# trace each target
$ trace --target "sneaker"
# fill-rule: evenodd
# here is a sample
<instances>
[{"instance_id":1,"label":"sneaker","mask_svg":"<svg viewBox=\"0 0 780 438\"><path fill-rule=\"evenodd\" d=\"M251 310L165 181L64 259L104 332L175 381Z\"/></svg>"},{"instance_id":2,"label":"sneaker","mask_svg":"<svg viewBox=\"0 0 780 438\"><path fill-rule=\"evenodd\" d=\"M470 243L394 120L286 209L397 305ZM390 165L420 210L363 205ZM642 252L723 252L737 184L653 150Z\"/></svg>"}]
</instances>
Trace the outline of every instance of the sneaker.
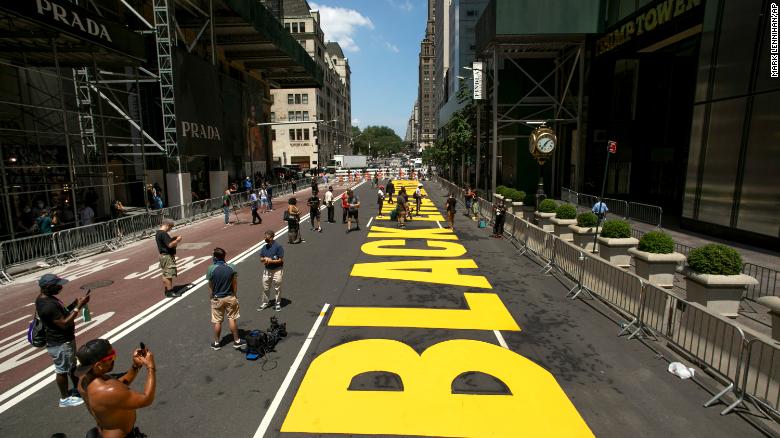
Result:
<instances>
[{"instance_id":1,"label":"sneaker","mask_svg":"<svg viewBox=\"0 0 780 438\"><path fill-rule=\"evenodd\" d=\"M280 310L281 312L281 307L280 303L277 303L275 306L275 311L279 312Z\"/></svg>"},{"instance_id":2,"label":"sneaker","mask_svg":"<svg viewBox=\"0 0 780 438\"><path fill-rule=\"evenodd\" d=\"M269 305L269 303L267 302L262 302L257 309L257 311L261 311L268 307Z\"/></svg>"},{"instance_id":3,"label":"sneaker","mask_svg":"<svg viewBox=\"0 0 780 438\"><path fill-rule=\"evenodd\" d=\"M247 343L245 339L241 339L238 341L234 341L233 344L233 348L238 349L239 349L244 346L246 346Z\"/></svg>"},{"instance_id":4,"label":"sneaker","mask_svg":"<svg viewBox=\"0 0 780 438\"><path fill-rule=\"evenodd\" d=\"M321 233L322 232L322 228L320 226L317 231Z\"/></svg>"},{"instance_id":5,"label":"sneaker","mask_svg":"<svg viewBox=\"0 0 780 438\"><path fill-rule=\"evenodd\" d=\"M85 402L84 401L81 397L70 396L59 400L59 407L73 407L81 405Z\"/></svg>"},{"instance_id":6,"label":"sneaker","mask_svg":"<svg viewBox=\"0 0 780 438\"><path fill-rule=\"evenodd\" d=\"M211 344L211 348L216 351L221 349L221 344L218 342L214 342L212 343Z\"/></svg>"}]
</instances>

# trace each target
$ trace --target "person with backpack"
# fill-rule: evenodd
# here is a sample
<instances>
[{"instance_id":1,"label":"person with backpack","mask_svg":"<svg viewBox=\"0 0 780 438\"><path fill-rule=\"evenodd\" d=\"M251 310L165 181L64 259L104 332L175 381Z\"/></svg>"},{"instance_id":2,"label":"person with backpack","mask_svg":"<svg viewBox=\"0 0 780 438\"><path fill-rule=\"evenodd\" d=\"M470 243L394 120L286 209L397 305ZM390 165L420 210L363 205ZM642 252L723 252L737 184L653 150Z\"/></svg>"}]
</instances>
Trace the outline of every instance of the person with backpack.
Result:
<instances>
[{"instance_id":1,"label":"person with backpack","mask_svg":"<svg viewBox=\"0 0 780 438\"><path fill-rule=\"evenodd\" d=\"M416 208L415 213L418 217L420 214L421 201L424 196L421 190L423 186L420 184L415 191L413 195L414 198L416 203Z\"/></svg>"},{"instance_id":2,"label":"person with backpack","mask_svg":"<svg viewBox=\"0 0 780 438\"><path fill-rule=\"evenodd\" d=\"M209 285L211 304L211 320L213 324L213 341L211 348L218 351L221 347L221 328L223 319L227 315L230 331L233 337L233 347L237 349L245 345L246 341L240 339L238 330L237 321L239 317L239 303L237 297L237 274L235 265L225 263L226 251L218 247L213 250L213 263L207 270L206 277Z\"/></svg>"},{"instance_id":3,"label":"person with backpack","mask_svg":"<svg viewBox=\"0 0 780 438\"><path fill-rule=\"evenodd\" d=\"M407 218L408 210L408 202L406 190L403 186L398 193L396 209L397 218L398 224L400 228L405 228L405 221Z\"/></svg>"},{"instance_id":4,"label":"person with backpack","mask_svg":"<svg viewBox=\"0 0 780 438\"><path fill-rule=\"evenodd\" d=\"M321 202L313 188L312 195L309 199L307 203L310 208L310 213L311 231L315 231L322 232L320 220L321 215L320 210L320 206ZM317 185L314 182L313 185Z\"/></svg>"},{"instance_id":5,"label":"person with backpack","mask_svg":"<svg viewBox=\"0 0 780 438\"><path fill-rule=\"evenodd\" d=\"M81 310L89 301L89 294L77 299L67 307L56 296L62 291L63 287L68 281L53 274L44 274L38 281L40 292L35 301L35 311L44 328L47 352L53 361L56 375L55 380L60 393L59 407L71 407L85 403L76 391L78 379L74 372L76 367L75 320L79 315ZM73 382L73 390L69 392L68 377Z\"/></svg>"},{"instance_id":6,"label":"person with backpack","mask_svg":"<svg viewBox=\"0 0 780 438\"><path fill-rule=\"evenodd\" d=\"M230 188L227 188L224 193L222 197L223 210L224 216L224 222L227 227L233 224L229 220L230 209L231 205L231 192Z\"/></svg>"}]
</instances>

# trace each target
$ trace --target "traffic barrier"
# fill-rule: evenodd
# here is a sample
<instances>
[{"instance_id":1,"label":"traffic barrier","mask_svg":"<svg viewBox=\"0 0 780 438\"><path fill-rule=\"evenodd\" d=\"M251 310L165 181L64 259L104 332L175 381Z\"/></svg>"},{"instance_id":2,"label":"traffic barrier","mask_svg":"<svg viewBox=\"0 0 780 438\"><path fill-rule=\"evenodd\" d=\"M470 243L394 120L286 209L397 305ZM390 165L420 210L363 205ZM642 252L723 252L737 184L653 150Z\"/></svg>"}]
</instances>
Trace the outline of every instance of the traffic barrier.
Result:
<instances>
[{"instance_id":1,"label":"traffic barrier","mask_svg":"<svg viewBox=\"0 0 780 438\"><path fill-rule=\"evenodd\" d=\"M776 296L780 295L780 290L778 290L778 281L780 281L780 271L751 263L744 263L742 272L755 278L759 281L757 285L748 286L745 298L754 301L758 298L764 296Z\"/></svg>"},{"instance_id":2,"label":"traffic barrier","mask_svg":"<svg viewBox=\"0 0 780 438\"><path fill-rule=\"evenodd\" d=\"M746 397L753 402L758 409L766 414L766 410L770 411L769 416L777 420L780 416L780 347L776 344L772 344L760 339L750 339L747 344L743 368L742 378L735 391L739 396L737 400L722 411L722 415L727 414L743 402Z\"/></svg>"},{"instance_id":3,"label":"traffic barrier","mask_svg":"<svg viewBox=\"0 0 780 438\"><path fill-rule=\"evenodd\" d=\"M10 277L6 274L9 268L38 260L44 260L54 258L57 253L54 234L42 234L8 241L0 242L0 251L2 255L0 258L0 269L2 269L2 276L10 280Z\"/></svg>"},{"instance_id":4,"label":"traffic barrier","mask_svg":"<svg viewBox=\"0 0 780 438\"><path fill-rule=\"evenodd\" d=\"M633 202L630 202L628 206L628 216L630 219L654 225L659 228L661 228L662 222L663 211L662 207L658 206Z\"/></svg>"}]
</instances>

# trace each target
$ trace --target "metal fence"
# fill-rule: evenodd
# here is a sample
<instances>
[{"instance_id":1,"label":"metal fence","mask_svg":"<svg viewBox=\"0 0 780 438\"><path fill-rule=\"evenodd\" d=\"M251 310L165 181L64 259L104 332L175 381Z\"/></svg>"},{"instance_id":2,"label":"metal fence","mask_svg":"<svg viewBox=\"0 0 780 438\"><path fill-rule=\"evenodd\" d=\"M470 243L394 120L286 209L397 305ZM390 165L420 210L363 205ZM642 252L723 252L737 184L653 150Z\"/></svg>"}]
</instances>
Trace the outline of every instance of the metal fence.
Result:
<instances>
[{"instance_id":1,"label":"metal fence","mask_svg":"<svg viewBox=\"0 0 780 438\"><path fill-rule=\"evenodd\" d=\"M545 263L543 270L559 275L574 285L567 296L573 299L581 295L599 299L625 318L618 335L629 335L628 339L639 337L664 338L669 344L723 384L722 390L704 403L705 408L721 401L729 393L737 399L720 412L723 416L748 400L761 412L776 421L780 418L780 344L748 335L733 321L711 312L696 303L687 302L678 293L654 286L638 276L558 238L520 217L515 216L506 222L512 226L504 232L524 254L536 257ZM775 294L778 275L776 271L747 263L743 270L759 279L760 284L748 295L754 297ZM479 197L478 202L480 212L489 209L490 203ZM438 179L445 190L457 189L450 181Z\"/></svg>"},{"instance_id":2,"label":"metal fence","mask_svg":"<svg viewBox=\"0 0 780 438\"><path fill-rule=\"evenodd\" d=\"M603 200L612 214L631 220L642 222L661 227L663 211L662 207L658 206L610 198L603 198ZM561 188L561 197L564 202L568 202L589 209L596 203L599 197L594 195L579 193L567 188Z\"/></svg>"},{"instance_id":3,"label":"metal fence","mask_svg":"<svg viewBox=\"0 0 780 438\"><path fill-rule=\"evenodd\" d=\"M85 254L115 249L129 242L153 235L155 229L159 227L163 218L170 218L180 223L190 223L215 215L223 210L223 197L216 197L187 204L169 207L144 213L59 231L49 234L43 234L0 242L0 280L12 281L7 269L21 265L38 262L49 264L61 264ZM309 177L292 182L288 182L271 186L273 198L291 195L294 183L297 190L308 188L313 179ZM249 201L249 192L230 194L231 205L238 208L246 205Z\"/></svg>"}]
</instances>

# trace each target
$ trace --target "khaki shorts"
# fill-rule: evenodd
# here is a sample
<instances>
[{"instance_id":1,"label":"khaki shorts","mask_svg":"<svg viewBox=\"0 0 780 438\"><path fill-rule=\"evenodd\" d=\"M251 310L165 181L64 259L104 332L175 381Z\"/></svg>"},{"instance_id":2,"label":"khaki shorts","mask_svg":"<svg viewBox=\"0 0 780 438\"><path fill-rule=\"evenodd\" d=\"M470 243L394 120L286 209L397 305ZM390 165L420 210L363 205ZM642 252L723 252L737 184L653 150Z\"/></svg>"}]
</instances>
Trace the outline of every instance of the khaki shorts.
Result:
<instances>
[{"instance_id":1,"label":"khaki shorts","mask_svg":"<svg viewBox=\"0 0 780 438\"><path fill-rule=\"evenodd\" d=\"M160 254L159 263L160 268L162 272L162 278L173 278L177 276L177 270L175 261L174 257L168 254Z\"/></svg>"},{"instance_id":2,"label":"khaki shorts","mask_svg":"<svg viewBox=\"0 0 780 438\"><path fill-rule=\"evenodd\" d=\"M239 303L235 295L222 298L213 298L211 301L211 319L212 323L221 323L226 313L227 318L234 321L240 317L239 310Z\"/></svg>"}]
</instances>

